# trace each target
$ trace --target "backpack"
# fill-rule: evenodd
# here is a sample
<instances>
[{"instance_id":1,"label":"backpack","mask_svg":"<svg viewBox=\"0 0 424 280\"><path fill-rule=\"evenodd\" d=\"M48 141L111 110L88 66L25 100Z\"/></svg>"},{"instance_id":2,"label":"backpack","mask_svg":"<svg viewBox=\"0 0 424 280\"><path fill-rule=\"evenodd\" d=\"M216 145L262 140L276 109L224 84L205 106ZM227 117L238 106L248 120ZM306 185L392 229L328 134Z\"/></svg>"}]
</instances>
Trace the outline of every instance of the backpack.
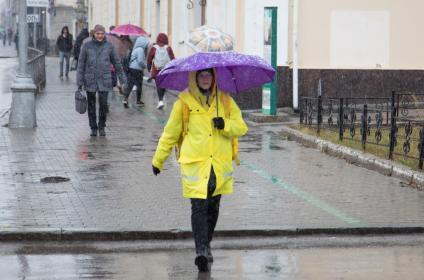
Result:
<instances>
[{"instance_id":1,"label":"backpack","mask_svg":"<svg viewBox=\"0 0 424 280\"><path fill-rule=\"evenodd\" d=\"M188 131L189 117L190 113L189 106L185 102L180 99L182 106L182 119L183 123L182 128L182 133L175 148L176 156L178 160L179 158L182 144L185 136L187 135ZM224 108L226 118L230 118L231 106L231 97L227 94L222 94L220 98ZM235 160L236 165L240 165L240 161L238 157L238 138L233 136L232 141L232 160Z\"/></svg>"},{"instance_id":2,"label":"backpack","mask_svg":"<svg viewBox=\"0 0 424 280\"><path fill-rule=\"evenodd\" d=\"M161 47L157 45L152 46L156 49L153 61L154 65L157 70L160 70L164 68L169 61L170 63L171 59L170 58L167 50L168 46L166 45L165 45L162 47Z\"/></svg>"}]
</instances>

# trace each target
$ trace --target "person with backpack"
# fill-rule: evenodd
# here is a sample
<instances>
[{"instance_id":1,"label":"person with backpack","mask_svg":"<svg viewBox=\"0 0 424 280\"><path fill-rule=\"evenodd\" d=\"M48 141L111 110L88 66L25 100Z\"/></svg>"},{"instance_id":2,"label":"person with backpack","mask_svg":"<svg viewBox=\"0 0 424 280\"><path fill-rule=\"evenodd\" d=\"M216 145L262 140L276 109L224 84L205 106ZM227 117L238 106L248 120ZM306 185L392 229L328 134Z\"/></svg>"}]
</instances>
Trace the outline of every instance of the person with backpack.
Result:
<instances>
[{"instance_id":1,"label":"person with backpack","mask_svg":"<svg viewBox=\"0 0 424 280\"><path fill-rule=\"evenodd\" d=\"M66 63L65 75L67 79L68 76L71 53L71 51L73 47L73 36L69 32L68 26L64 26L61 31L61 33L58 37L56 43L56 45L59 51L60 63L60 73L59 78L62 79L63 77L63 71L64 59Z\"/></svg>"},{"instance_id":2,"label":"person with backpack","mask_svg":"<svg viewBox=\"0 0 424 280\"><path fill-rule=\"evenodd\" d=\"M238 106L229 94L217 89L215 69L206 69L189 73L189 89L179 94L179 98L174 104L172 111L160 139L154 156L152 160L152 167L154 175L158 175L163 169L164 163L171 153L173 146L177 147L178 155L182 178L183 196L191 199L191 222L196 251L195 263L200 271L209 271L209 262L213 262L213 258L210 245L218 218L221 195L233 193L233 172L232 159L238 162L237 138L247 133L248 129Z\"/></svg>"},{"instance_id":3,"label":"person with backpack","mask_svg":"<svg viewBox=\"0 0 424 280\"><path fill-rule=\"evenodd\" d=\"M148 55L147 62L147 67L151 74L151 78L155 79L157 74L166 66L166 64L175 58L172 48L168 44L168 36L164 33L160 33L157 37L156 42L150 50ZM165 89L157 87L158 101L157 109L162 109L164 105L163 98L165 94Z\"/></svg>"},{"instance_id":4,"label":"person with backpack","mask_svg":"<svg viewBox=\"0 0 424 280\"><path fill-rule=\"evenodd\" d=\"M123 103L126 108L128 107L128 98L131 93L133 87L135 84L137 88L136 105L140 106L145 104L141 100L143 80L143 72L146 67L146 49L150 41L145 37L141 36L137 38L137 39L131 52L129 61L128 78L128 83L124 97Z\"/></svg>"}]
</instances>

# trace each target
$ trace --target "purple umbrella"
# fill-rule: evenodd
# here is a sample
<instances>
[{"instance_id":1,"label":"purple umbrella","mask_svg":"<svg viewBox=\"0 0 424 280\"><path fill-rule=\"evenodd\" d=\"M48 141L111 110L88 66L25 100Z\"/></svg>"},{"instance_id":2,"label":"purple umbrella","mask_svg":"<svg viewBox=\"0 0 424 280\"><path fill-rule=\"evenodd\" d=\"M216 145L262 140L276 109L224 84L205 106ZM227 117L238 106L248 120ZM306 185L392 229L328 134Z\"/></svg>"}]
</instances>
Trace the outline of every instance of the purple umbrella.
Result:
<instances>
[{"instance_id":1,"label":"purple umbrella","mask_svg":"<svg viewBox=\"0 0 424 280\"><path fill-rule=\"evenodd\" d=\"M188 88L189 74L190 72L208 68L216 68L217 74L217 80L218 88L224 91L232 93L241 92L254 87L273 81L274 77L275 71L265 60L257 56L241 54L233 51L228 51L224 52L200 52L187 57L171 61L156 77L156 83L159 88L166 88L181 91Z\"/></svg>"}]
</instances>

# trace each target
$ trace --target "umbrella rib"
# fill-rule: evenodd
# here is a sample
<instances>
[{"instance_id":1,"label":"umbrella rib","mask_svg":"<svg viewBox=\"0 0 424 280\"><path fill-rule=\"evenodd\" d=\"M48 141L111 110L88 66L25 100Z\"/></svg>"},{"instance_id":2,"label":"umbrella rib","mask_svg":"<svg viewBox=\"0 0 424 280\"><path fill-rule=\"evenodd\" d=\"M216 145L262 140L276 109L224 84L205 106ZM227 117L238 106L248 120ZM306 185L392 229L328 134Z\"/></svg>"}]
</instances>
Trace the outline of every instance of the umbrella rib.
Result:
<instances>
[{"instance_id":1,"label":"umbrella rib","mask_svg":"<svg viewBox=\"0 0 424 280\"><path fill-rule=\"evenodd\" d=\"M228 68L228 69L230 72L233 78L234 83L236 90L237 94L239 92L235 77L234 78L234 73L231 68Z\"/></svg>"}]
</instances>

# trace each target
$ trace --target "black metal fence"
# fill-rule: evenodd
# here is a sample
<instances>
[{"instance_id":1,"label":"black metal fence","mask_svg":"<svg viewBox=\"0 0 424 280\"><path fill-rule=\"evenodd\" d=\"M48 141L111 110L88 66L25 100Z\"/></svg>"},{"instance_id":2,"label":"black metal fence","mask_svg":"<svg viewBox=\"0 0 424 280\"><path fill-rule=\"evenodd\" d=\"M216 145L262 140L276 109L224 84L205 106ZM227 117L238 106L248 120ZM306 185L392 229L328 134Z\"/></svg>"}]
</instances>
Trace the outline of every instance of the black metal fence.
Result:
<instances>
[{"instance_id":1,"label":"black metal fence","mask_svg":"<svg viewBox=\"0 0 424 280\"><path fill-rule=\"evenodd\" d=\"M28 48L28 71L32 77L33 81L37 88L37 93L38 93L45 87L46 81L46 75L45 58L45 54L41 51L37 49L33 48Z\"/></svg>"},{"instance_id":2,"label":"black metal fence","mask_svg":"<svg viewBox=\"0 0 424 280\"><path fill-rule=\"evenodd\" d=\"M338 134L338 141L351 141L360 142L365 151L368 145L382 146L387 148L387 155L390 160L397 156L418 161L419 168L423 169L424 149L424 93L400 92L392 92L392 98L325 98L320 96L316 97L301 97L300 102L300 123L306 126L315 128L318 134L330 131Z\"/></svg>"}]
</instances>

